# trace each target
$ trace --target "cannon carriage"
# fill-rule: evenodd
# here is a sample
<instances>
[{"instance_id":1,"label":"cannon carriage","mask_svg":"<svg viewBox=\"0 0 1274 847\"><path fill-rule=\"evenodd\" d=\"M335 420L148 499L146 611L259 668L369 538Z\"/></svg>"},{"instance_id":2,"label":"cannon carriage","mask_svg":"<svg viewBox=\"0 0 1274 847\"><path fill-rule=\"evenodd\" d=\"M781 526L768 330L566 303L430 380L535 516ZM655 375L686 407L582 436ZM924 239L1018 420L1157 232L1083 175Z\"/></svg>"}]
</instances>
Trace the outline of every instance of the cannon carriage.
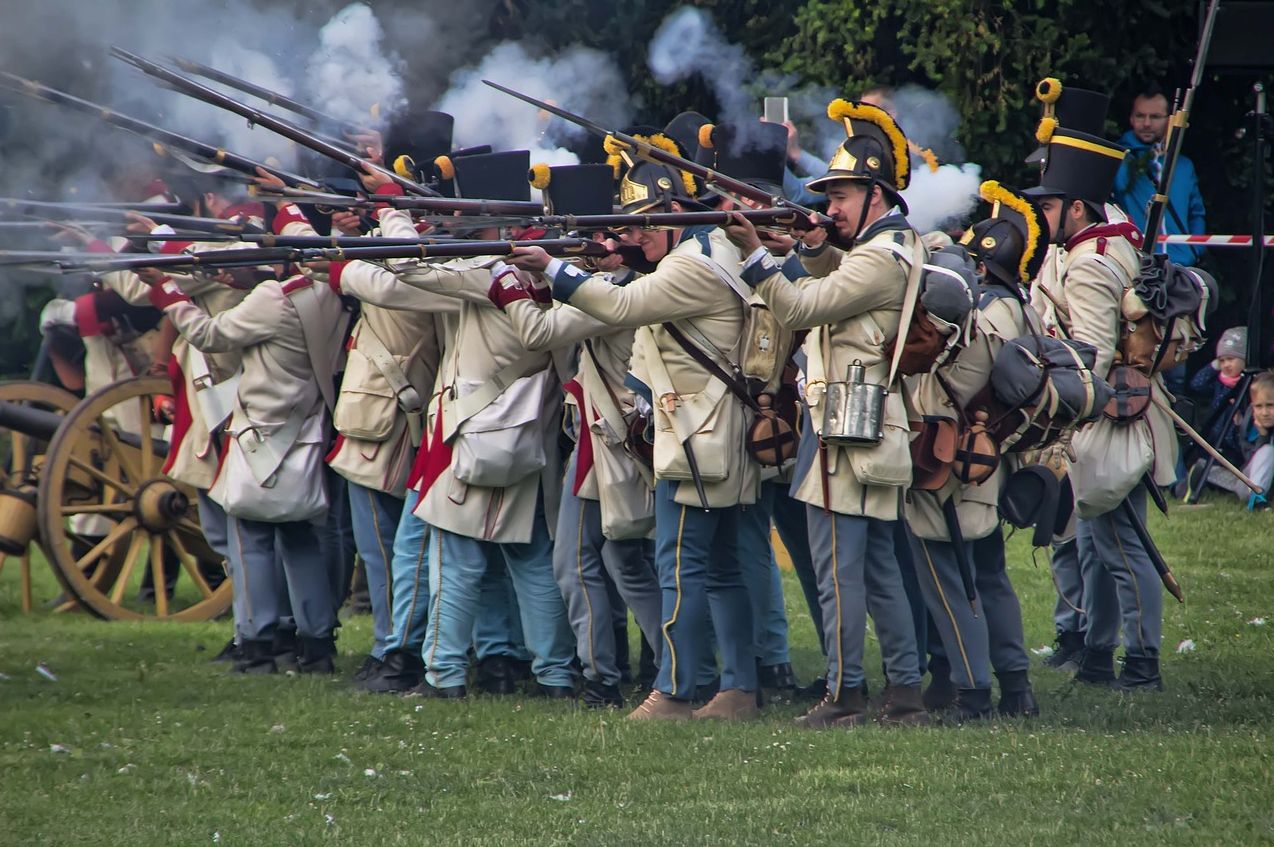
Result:
<instances>
[{"instance_id":1,"label":"cannon carriage","mask_svg":"<svg viewBox=\"0 0 1274 847\"><path fill-rule=\"evenodd\" d=\"M205 621L223 614L231 604L231 583L225 578L220 556L208 546L199 525L195 491L162 474L168 445L154 409L172 392L168 379L161 377L137 377L108 384L81 400L57 387L34 381L0 383L0 432L8 432L10 447L8 468L0 494L0 554L23 559L23 608L31 608L29 554L32 543L40 547L68 598L62 608L79 607L106 619Z\"/></svg>"}]
</instances>

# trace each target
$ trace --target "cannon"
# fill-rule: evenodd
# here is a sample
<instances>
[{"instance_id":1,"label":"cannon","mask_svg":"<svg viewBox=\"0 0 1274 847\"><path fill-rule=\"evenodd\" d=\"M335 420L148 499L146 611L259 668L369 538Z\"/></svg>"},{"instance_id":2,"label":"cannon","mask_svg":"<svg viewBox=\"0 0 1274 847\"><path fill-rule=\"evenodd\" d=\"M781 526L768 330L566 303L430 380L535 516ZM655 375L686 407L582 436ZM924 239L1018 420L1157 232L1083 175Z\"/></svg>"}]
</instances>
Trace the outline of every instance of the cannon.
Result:
<instances>
[{"instance_id":1,"label":"cannon","mask_svg":"<svg viewBox=\"0 0 1274 847\"><path fill-rule=\"evenodd\" d=\"M26 557L31 543L38 543L71 602L104 619L208 620L224 613L231 603L231 584L224 576L221 559L208 545L199 526L195 491L161 473L168 450L161 424L154 422L155 401L171 393L170 381L162 377L139 377L108 384L77 402L75 396L41 382L0 383L0 428L11 432L10 468L0 493L0 554ZM29 570L23 569L24 609L30 606ZM153 599L139 599L146 573L153 589Z\"/></svg>"}]
</instances>

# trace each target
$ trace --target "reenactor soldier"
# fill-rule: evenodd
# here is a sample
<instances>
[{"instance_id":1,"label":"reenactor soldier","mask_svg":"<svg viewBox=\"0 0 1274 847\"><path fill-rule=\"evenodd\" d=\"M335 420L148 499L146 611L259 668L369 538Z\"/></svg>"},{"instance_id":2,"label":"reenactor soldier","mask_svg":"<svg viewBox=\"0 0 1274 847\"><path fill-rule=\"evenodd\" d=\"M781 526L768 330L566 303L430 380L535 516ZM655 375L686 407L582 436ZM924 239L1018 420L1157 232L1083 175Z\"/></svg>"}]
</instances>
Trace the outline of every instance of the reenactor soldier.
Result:
<instances>
[{"instance_id":1,"label":"reenactor soldier","mask_svg":"<svg viewBox=\"0 0 1274 847\"><path fill-rule=\"evenodd\" d=\"M615 615L607 584L607 574L627 607L631 609L645 638L658 656L661 598L654 566L654 508L652 475L626 444L631 424L642 415L635 392L627 383L634 336L633 328L615 328L574 307L559 302L548 309L548 289L504 283L490 289L493 301L508 314L524 347L531 351L555 350L579 343L577 372L565 385L565 428L576 444L566 465L554 545L554 569L575 634L578 655L584 678L581 700L586 706L623 706L617 637L626 631L610 625ZM596 215L612 213L615 184L611 167L605 163L551 167L538 165L532 169L532 185L542 190L546 211L555 215ZM614 256L599 260L594 266L615 285L628 285L636 275Z\"/></svg>"},{"instance_id":2,"label":"reenactor soldier","mask_svg":"<svg viewBox=\"0 0 1274 847\"><path fill-rule=\"evenodd\" d=\"M805 439L819 448L804 451L793 481L793 496L807 504L810 545L818 577L828 664L827 697L800 720L809 727L853 727L867 719L862 660L867 610L871 608L889 678L881 720L904 725L929 722L922 702L916 636L893 545L901 495L911 476L907 418L897 380L897 362L885 353L885 343L907 333L902 313L909 289L916 290L927 251L907 221L900 191L908 185L910 168L905 137L889 114L872 105L838 100L829 105L828 116L845 127L847 137L829 163L826 173L808 186L826 194L837 235L853 247L845 252L825 243L826 232L818 229L804 236L800 257L808 275L793 283L764 249L753 227L742 218L728 229L747 257L742 276L766 302L781 324L791 329L810 329L803 348L807 358ZM870 433L842 431L828 391L847 373L881 401L868 415Z\"/></svg>"},{"instance_id":3,"label":"reenactor soldier","mask_svg":"<svg viewBox=\"0 0 1274 847\"><path fill-rule=\"evenodd\" d=\"M480 612L489 613L491 604L481 597L485 587L511 578L539 697L574 698L573 646L566 610L552 570L552 534L561 481L557 447L558 385L565 368L558 353L529 352L522 346L507 315L494 308L488 298L495 263L488 256L442 264L392 260L389 264L402 283L460 305L455 332L446 345L425 426L428 446L418 461L420 498L415 513L429 525L430 622L423 649L428 678L420 693L453 698L466 696L467 653ZM529 199L527 150L457 157L446 164L460 196L489 199ZM381 215L381 230L388 237L414 236L415 229L406 213L391 211Z\"/></svg>"},{"instance_id":4,"label":"reenactor soldier","mask_svg":"<svg viewBox=\"0 0 1274 847\"><path fill-rule=\"evenodd\" d=\"M1071 469L1079 517L1077 536L1088 630L1076 680L1127 689L1162 688L1159 663L1163 600L1158 575L1132 521L1144 521L1146 494L1143 475L1153 484L1168 485L1174 482L1177 444L1169 416L1151 403L1139 419L1121 422L1105 417L1078 433L1071 443L1076 457ZM1141 234L1130 222L1108 222L1105 205L1125 149L1096 136L1060 127L1052 133L1040 186L1024 192L1039 203L1050 227L1051 237L1067 251L1057 283L1043 292L1055 310L1059 332L1090 344L1097 348L1096 376L1107 377L1120 360L1123 327L1121 301L1140 273ZM1121 630L1126 653L1123 675L1115 679L1113 655ZM1149 389L1163 396L1167 391L1156 374Z\"/></svg>"},{"instance_id":5,"label":"reenactor soldier","mask_svg":"<svg viewBox=\"0 0 1274 847\"><path fill-rule=\"evenodd\" d=\"M738 279L739 253L718 227L638 229L623 234L624 242L639 246L654 270L623 286L550 257L540 248L518 249L510 263L545 275L551 282L554 297L614 327L637 327L632 370L650 391L655 425L654 456L656 539L655 556L661 589L663 654L653 692L628 718L636 720L745 719L758 715L757 669L753 651L751 607L737 555L741 507L755 503L759 485L758 467L744 448L748 412L735 393L702 362L731 371L743 329L745 288ZM625 213L664 212L703 209L692 178L673 168L641 160L630 167L620 182L620 200ZM723 666L719 691L703 708L692 710L698 668L711 649L703 623L711 617ZM676 147L670 139L657 134L651 142ZM628 154L611 146L613 155Z\"/></svg>"},{"instance_id":6,"label":"reenactor soldier","mask_svg":"<svg viewBox=\"0 0 1274 847\"><path fill-rule=\"evenodd\" d=\"M958 722L992 717L991 673L993 668L1001 684L1000 714L1008 715L1039 714L1028 680L1029 656L1026 651L1020 605L1008 577L997 506L1007 473L1007 457L996 462L994 454L978 453L991 447L969 436L983 430L991 413L983 402L995 357L1005 342L1039 330L1023 286L1033 279L1045 258L1049 231L1037 207L1021 195L991 181L982 185L981 196L993 204L991 216L973 225L962 241L977 262L981 283L976 318L976 331L954 358L911 380L911 395L917 411L930 427L956 435L954 461L925 479L918 474L907 499L906 512L916 573L931 617L941 637L944 658L929 665L940 689L942 676L950 674L956 689L952 718ZM971 575L977 600L966 603L964 579Z\"/></svg>"}]
</instances>

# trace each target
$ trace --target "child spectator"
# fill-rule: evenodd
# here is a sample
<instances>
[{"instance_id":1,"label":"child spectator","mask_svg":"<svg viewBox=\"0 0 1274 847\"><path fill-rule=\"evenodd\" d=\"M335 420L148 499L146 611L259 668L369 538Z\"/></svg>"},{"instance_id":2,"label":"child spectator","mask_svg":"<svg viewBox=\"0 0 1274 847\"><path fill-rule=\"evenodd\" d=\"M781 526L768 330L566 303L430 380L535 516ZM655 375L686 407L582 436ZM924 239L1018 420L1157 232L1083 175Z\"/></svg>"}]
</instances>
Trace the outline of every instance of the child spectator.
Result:
<instances>
[{"instance_id":1,"label":"child spectator","mask_svg":"<svg viewBox=\"0 0 1274 847\"><path fill-rule=\"evenodd\" d=\"M1232 474L1215 465L1208 473L1207 484L1233 493L1248 504L1249 510L1268 508L1268 489L1274 481L1274 419L1274 371L1266 371L1257 375L1252 381L1249 392L1249 408L1238 422L1238 441L1242 462L1243 473L1264 490L1266 494L1254 494Z\"/></svg>"},{"instance_id":2,"label":"child spectator","mask_svg":"<svg viewBox=\"0 0 1274 847\"><path fill-rule=\"evenodd\" d=\"M1240 381L1245 364L1247 336L1246 327L1233 327L1224 331L1217 344L1216 356L1212 362L1195 373L1189 383L1191 393L1201 398L1208 398L1207 416L1200 416L1200 420L1213 420L1212 425L1204 435L1208 441L1228 458L1236 463L1242 458L1237 435L1237 428L1231 427L1229 435L1222 441L1221 436L1227 422L1227 415L1217 413L1231 391Z\"/></svg>"}]
</instances>

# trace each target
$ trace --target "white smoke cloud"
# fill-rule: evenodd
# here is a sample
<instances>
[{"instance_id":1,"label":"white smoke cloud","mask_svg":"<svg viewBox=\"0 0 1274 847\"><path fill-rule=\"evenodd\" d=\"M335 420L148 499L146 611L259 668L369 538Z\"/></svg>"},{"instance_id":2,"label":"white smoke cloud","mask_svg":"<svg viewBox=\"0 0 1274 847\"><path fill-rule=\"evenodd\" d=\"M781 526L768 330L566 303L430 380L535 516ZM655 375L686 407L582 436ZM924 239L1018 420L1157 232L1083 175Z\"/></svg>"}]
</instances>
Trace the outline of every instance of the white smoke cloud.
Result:
<instances>
[{"instance_id":1,"label":"white smoke cloud","mask_svg":"<svg viewBox=\"0 0 1274 847\"><path fill-rule=\"evenodd\" d=\"M981 167L973 163L941 165L935 173L922 163L913 165L910 185L902 194L909 207L908 220L921 233L954 225L962 225L976 206L981 178Z\"/></svg>"},{"instance_id":2,"label":"white smoke cloud","mask_svg":"<svg viewBox=\"0 0 1274 847\"><path fill-rule=\"evenodd\" d=\"M318 34L319 45L308 63L305 87L310 100L323 105L322 110L334 117L361 125L377 123L402 107L404 99L400 68L402 62L396 54L383 48L384 31L371 7L361 3L353 3L336 13ZM422 45L431 41L431 27L425 26L418 36Z\"/></svg>"},{"instance_id":3,"label":"white smoke cloud","mask_svg":"<svg viewBox=\"0 0 1274 847\"><path fill-rule=\"evenodd\" d=\"M531 149L531 161L556 165L577 163L579 157L564 145L585 131L481 83L484 78L589 118L605 126L621 127L628 122L630 111L624 81L614 61L603 53L584 47L571 47L554 57L534 57L521 42L505 42L496 46L475 66L453 73L450 87L433 108L455 116L454 143L458 148L489 144L496 150Z\"/></svg>"}]
</instances>

